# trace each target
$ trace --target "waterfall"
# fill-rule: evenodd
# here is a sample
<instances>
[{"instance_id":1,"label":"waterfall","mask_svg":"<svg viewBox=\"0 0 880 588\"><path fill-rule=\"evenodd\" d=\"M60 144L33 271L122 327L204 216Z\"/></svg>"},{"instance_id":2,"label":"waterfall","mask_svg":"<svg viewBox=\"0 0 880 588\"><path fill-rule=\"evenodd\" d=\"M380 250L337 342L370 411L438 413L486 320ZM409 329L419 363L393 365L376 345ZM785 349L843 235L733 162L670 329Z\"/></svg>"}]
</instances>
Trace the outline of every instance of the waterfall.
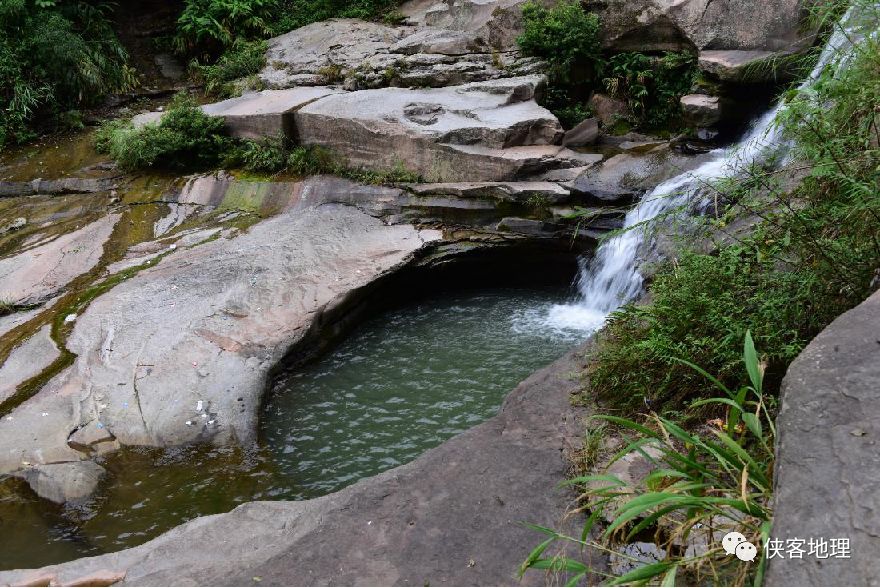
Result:
<instances>
[{"instance_id":1,"label":"waterfall","mask_svg":"<svg viewBox=\"0 0 880 588\"><path fill-rule=\"evenodd\" d=\"M706 186L720 179L734 176L738 170L753 163L761 163L785 150L780 128L776 123L777 116L785 107L785 103L779 103L755 122L738 145L731 149L713 151L711 159L695 169L663 182L646 195L626 214L623 231L600 244L592 260L582 260L577 280L578 298L572 303L553 306L545 319L550 328L574 329L595 331L603 325L608 315L622 305L635 299L642 292L643 278L639 270L638 255L647 238L647 226L659 216L687 206L703 195ZM844 16L824 48L814 69L798 90L809 89L834 59L837 71L845 66L854 53L853 49L856 15L854 6Z\"/></svg>"}]
</instances>

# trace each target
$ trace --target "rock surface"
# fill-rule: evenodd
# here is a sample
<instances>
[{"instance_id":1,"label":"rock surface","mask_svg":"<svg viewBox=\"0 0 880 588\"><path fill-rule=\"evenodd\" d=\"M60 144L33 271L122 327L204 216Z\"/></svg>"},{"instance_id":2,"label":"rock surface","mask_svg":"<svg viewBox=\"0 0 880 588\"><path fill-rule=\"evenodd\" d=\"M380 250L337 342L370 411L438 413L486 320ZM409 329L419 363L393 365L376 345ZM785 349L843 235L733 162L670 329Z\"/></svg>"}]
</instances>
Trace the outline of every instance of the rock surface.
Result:
<instances>
[{"instance_id":1,"label":"rock surface","mask_svg":"<svg viewBox=\"0 0 880 588\"><path fill-rule=\"evenodd\" d=\"M283 90L267 90L246 94L242 96L203 106L202 110L208 115L222 117L230 134L235 137L246 139L257 139L265 137L291 136L295 135L293 127L294 123L293 112L318 99L340 91L318 85L318 87L302 87Z\"/></svg>"},{"instance_id":2,"label":"rock surface","mask_svg":"<svg viewBox=\"0 0 880 588\"><path fill-rule=\"evenodd\" d=\"M388 88L328 96L299 109L295 114L297 142L306 145L321 145L344 157L352 165L384 170L401 165L432 181L476 181L513 179L527 164L523 159L507 157L509 148L551 146L562 138L562 130L554 115L533 101L544 80L542 76L528 76L451 87L413 90ZM496 155L510 165L494 167L491 160ZM558 154L559 148L544 150L551 158Z\"/></svg>"},{"instance_id":3,"label":"rock surface","mask_svg":"<svg viewBox=\"0 0 880 588\"><path fill-rule=\"evenodd\" d=\"M267 55L267 65L259 75L265 87L279 89L301 86L340 84L348 90L379 88L389 86L412 87L440 87L534 72L537 65L536 59L520 59L513 50L509 31L495 39L504 47L492 47L491 40L474 33L470 26L478 26L479 18L472 22L458 21L462 28L438 27L398 27L352 19L336 19L310 24L270 40ZM494 8L491 2L482 4L483 8Z\"/></svg>"},{"instance_id":4,"label":"rock surface","mask_svg":"<svg viewBox=\"0 0 880 588\"><path fill-rule=\"evenodd\" d=\"M95 267L103 254L104 245L109 238L119 218L119 214L111 214L91 223L76 231L62 235L49 242L12 256L0 259L0 299L10 304L24 306L38 304L44 302L61 290L73 279Z\"/></svg>"},{"instance_id":5,"label":"rock surface","mask_svg":"<svg viewBox=\"0 0 880 588\"><path fill-rule=\"evenodd\" d=\"M580 385L569 375L584 368L580 350L528 378L509 395L497 416L429 451L415 461L321 498L298 502L252 502L229 513L196 519L140 546L113 554L82 559L36 571L0 572L0 583L22 584L37 578L54 577L57 584L65 584L103 569L116 570L128 585L518 585L517 566L544 537L522 525L521 520L578 533L582 522L578 517L565 518L574 496L557 488L568 468L564 455L582 435L579 410L571 406L569 395ZM540 573L530 572L523 581L528 585L544 583ZM601 555L589 553L580 555L601 569Z\"/></svg>"},{"instance_id":6,"label":"rock surface","mask_svg":"<svg viewBox=\"0 0 880 588\"><path fill-rule=\"evenodd\" d=\"M707 50L699 53L698 66L700 70L724 82L764 81L767 76L758 68L758 64L774 57L776 52L755 50L750 51L742 50ZM768 68L768 72L772 76L772 68Z\"/></svg>"},{"instance_id":7,"label":"rock surface","mask_svg":"<svg viewBox=\"0 0 880 588\"><path fill-rule=\"evenodd\" d=\"M92 494L106 471L101 466L91 461L34 465L16 473L15 476L24 479L39 497L57 503L61 503L85 498Z\"/></svg>"},{"instance_id":8,"label":"rock surface","mask_svg":"<svg viewBox=\"0 0 880 588\"><path fill-rule=\"evenodd\" d=\"M166 251L166 258L94 300L77 319L66 346L78 357L74 362L0 422L0 473L18 470L24 462L35 464L76 461L86 457L67 441L72 432L93 421L100 421L116 441L124 445L166 446L201 441L224 444L236 441L247 444L255 439L257 413L267 374L290 346L300 340L325 311L343 302L347 294L404 263L429 242L440 238L439 231L419 231L408 225L388 226L351 206L324 204L335 196L325 190L340 190L340 201L356 190L347 181L310 192L306 187L290 195L288 212L254 225L245 235L217 239L191 248Z\"/></svg>"},{"instance_id":9,"label":"rock surface","mask_svg":"<svg viewBox=\"0 0 880 588\"><path fill-rule=\"evenodd\" d=\"M627 203L642 195L664 181L696 167L705 159L701 157L687 156L676 153L667 144L652 148L647 154L631 153L621 153L597 165L588 168L573 182L572 191L586 196L598 203L612 204Z\"/></svg>"},{"instance_id":10,"label":"rock surface","mask_svg":"<svg viewBox=\"0 0 880 588\"><path fill-rule=\"evenodd\" d=\"M790 366L783 382L777 427L774 522L770 536L782 540L783 546L789 538L846 538L850 540L851 558L805 556L801 559L771 558L764 582L770 586L819 586L873 585L880 582L880 574L872 557L880 550L880 455L877 451L880 428L876 416L880 411L880 291L860 305L839 317L815 338Z\"/></svg>"},{"instance_id":11,"label":"rock surface","mask_svg":"<svg viewBox=\"0 0 880 588\"><path fill-rule=\"evenodd\" d=\"M684 95L680 101L682 109L682 116L687 124L697 127L709 127L719 122L722 116L721 105L721 100L717 97L698 94Z\"/></svg>"},{"instance_id":12,"label":"rock surface","mask_svg":"<svg viewBox=\"0 0 880 588\"><path fill-rule=\"evenodd\" d=\"M47 324L26 341L12 350L5 362L0 365L0 403L12 396L20 384L37 375L58 357L60 353L50 334L51 327Z\"/></svg>"},{"instance_id":13,"label":"rock surface","mask_svg":"<svg viewBox=\"0 0 880 588\"><path fill-rule=\"evenodd\" d=\"M679 0L672 2L665 0L592 0L586 5L601 16L606 47L618 51L649 51L702 49L768 50L772 51L799 47L806 38L800 29L801 19L805 4L802 0L780 0L773 2L756 2L749 0L730 0L722 2L711 0Z\"/></svg>"}]
</instances>

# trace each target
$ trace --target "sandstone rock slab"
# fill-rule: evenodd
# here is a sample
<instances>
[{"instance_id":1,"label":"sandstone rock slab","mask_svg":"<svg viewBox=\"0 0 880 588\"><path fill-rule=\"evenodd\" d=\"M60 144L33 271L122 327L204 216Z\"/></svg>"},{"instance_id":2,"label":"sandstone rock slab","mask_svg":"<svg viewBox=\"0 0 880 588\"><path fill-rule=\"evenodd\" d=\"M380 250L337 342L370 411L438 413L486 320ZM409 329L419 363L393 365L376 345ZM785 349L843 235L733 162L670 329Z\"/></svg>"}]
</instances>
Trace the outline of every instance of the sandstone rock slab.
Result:
<instances>
[{"instance_id":1,"label":"sandstone rock slab","mask_svg":"<svg viewBox=\"0 0 880 588\"><path fill-rule=\"evenodd\" d=\"M38 374L52 363L61 354L50 334L51 329L50 325L46 325L20 345L14 348L4 363L0 367L0 403L12 396L19 385Z\"/></svg>"},{"instance_id":2,"label":"sandstone rock slab","mask_svg":"<svg viewBox=\"0 0 880 588\"><path fill-rule=\"evenodd\" d=\"M92 494L106 471L101 466L91 461L72 462L34 465L14 474L25 480L38 496L56 503L61 503L85 498Z\"/></svg>"},{"instance_id":3,"label":"sandstone rock slab","mask_svg":"<svg viewBox=\"0 0 880 588\"><path fill-rule=\"evenodd\" d=\"M718 123L722 118L721 102L718 97L698 94L684 95L680 100L684 120L689 124L696 127L709 127Z\"/></svg>"},{"instance_id":4,"label":"sandstone rock slab","mask_svg":"<svg viewBox=\"0 0 880 588\"><path fill-rule=\"evenodd\" d=\"M880 426L880 352L880 292L876 292L860 305L836 319L809 344L790 366L782 384L780 412L777 421L774 515L771 537L781 539L784 546L788 538L846 538L850 540L851 558L806 556L802 559L769 559L764 583L769 586L827 585L869 585L880 582L880 572L874 564L872 555L880 549L880 497L876 490L880 481L880 456L877 451Z\"/></svg>"},{"instance_id":5,"label":"sandstone rock slab","mask_svg":"<svg viewBox=\"0 0 880 588\"><path fill-rule=\"evenodd\" d=\"M342 91L322 86L315 87L300 87L282 90L267 90L247 94L216 103L206 105L202 107L203 112L211 116L222 117L230 134L235 137L246 139L257 139L265 137L290 136L294 135L292 113L303 106L321 98Z\"/></svg>"},{"instance_id":6,"label":"sandstone rock slab","mask_svg":"<svg viewBox=\"0 0 880 588\"><path fill-rule=\"evenodd\" d=\"M97 265L103 253L105 243L109 238L120 215L112 214L101 218L77 230L60 236L49 242L12 256L0 259L0 300L16 305L30 305L42 303L60 291L72 280L78 276L87 272Z\"/></svg>"}]
</instances>

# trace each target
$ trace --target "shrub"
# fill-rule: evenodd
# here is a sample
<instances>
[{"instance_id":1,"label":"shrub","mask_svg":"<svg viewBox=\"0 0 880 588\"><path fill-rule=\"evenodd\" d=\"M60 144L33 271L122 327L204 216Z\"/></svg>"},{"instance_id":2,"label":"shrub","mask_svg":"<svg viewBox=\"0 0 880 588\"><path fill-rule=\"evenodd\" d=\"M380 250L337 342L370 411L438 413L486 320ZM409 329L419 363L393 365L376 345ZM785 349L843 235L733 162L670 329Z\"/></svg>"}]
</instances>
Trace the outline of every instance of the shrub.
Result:
<instances>
[{"instance_id":1,"label":"shrub","mask_svg":"<svg viewBox=\"0 0 880 588\"><path fill-rule=\"evenodd\" d=\"M198 53L216 56L238 39L245 40L269 37L274 32L271 24L276 17L279 6L277 0L185 0L185 6L178 20L175 44L179 52L190 54Z\"/></svg>"},{"instance_id":2,"label":"shrub","mask_svg":"<svg viewBox=\"0 0 880 588\"><path fill-rule=\"evenodd\" d=\"M696 60L691 53L666 52L661 58L636 52L625 52L613 56L607 62L603 82L608 92L626 101L638 124L644 128L655 129L665 127L673 123L680 114L680 98L689 92L695 80L697 72Z\"/></svg>"},{"instance_id":3,"label":"shrub","mask_svg":"<svg viewBox=\"0 0 880 588\"><path fill-rule=\"evenodd\" d=\"M238 153L238 157L247 171L273 173L284 169L288 161L288 155L283 138L277 137L275 138L267 138L256 141L245 141Z\"/></svg>"},{"instance_id":4,"label":"shrub","mask_svg":"<svg viewBox=\"0 0 880 588\"><path fill-rule=\"evenodd\" d=\"M294 174L303 175L327 174L345 177L357 182L367 184L381 184L414 183L421 181L421 177L416 173L408 170L402 162L397 162L391 169L379 170L349 167L345 161L326 148L315 146L306 147L301 146L292 150L288 159L288 170Z\"/></svg>"},{"instance_id":5,"label":"shrub","mask_svg":"<svg viewBox=\"0 0 880 588\"><path fill-rule=\"evenodd\" d=\"M237 92L231 82L254 75L260 72L266 64L265 52L267 48L265 41L257 41L253 42L236 42L212 65L201 65L197 61L193 61L190 67L194 78L203 83L208 94L229 97Z\"/></svg>"},{"instance_id":6,"label":"shrub","mask_svg":"<svg viewBox=\"0 0 880 588\"><path fill-rule=\"evenodd\" d=\"M596 15L585 12L578 0L562 0L559 4L549 9L534 1L527 2L522 8L523 24L523 33L518 37L517 42L521 50L527 55L543 58L550 66L550 76L554 83L572 83L590 81L595 73L601 68L601 45L599 33L599 20Z\"/></svg>"},{"instance_id":7,"label":"shrub","mask_svg":"<svg viewBox=\"0 0 880 588\"><path fill-rule=\"evenodd\" d=\"M216 165L228 155L233 144L231 139L225 135L223 118L211 117L202 112L190 98L179 95L158 123L147 124L140 128L134 128L130 122L113 122L105 124L96 135L96 148L111 155L123 169L135 169L153 167L173 169L203 169Z\"/></svg>"},{"instance_id":8,"label":"shrub","mask_svg":"<svg viewBox=\"0 0 880 588\"><path fill-rule=\"evenodd\" d=\"M576 585L588 574L598 572L580 560L563 557L548 559L543 555L556 540L611 553L643 532L651 532L666 557L654 562L634 561L634 569L609 581L609 585L641 585L653 581L666 585L761 585L766 564L763 546L769 534L772 503L775 429L763 388L763 368L751 337L747 331L740 361L745 366L742 386L732 390L689 361L678 360L701 378L711 380L722 394L700 403L723 408L727 415L704 434L688 432L672 420L651 414L644 423L613 416L599 416L595 419L621 428L632 440L612 457L609 466L626 455L639 452L654 468L635 488L613 475L599 473L580 476L566 482L582 489L580 511L590 513L580 538L566 536L544 527L531 527L549 537L531 553L521 567L521 574L530 567L574 575L567 585ZM733 531L741 533L761 553L757 565L728 556L720 545L720 536ZM595 532L599 518L607 508L613 521L601 532ZM692 553L679 548L696 536ZM700 550L701 538L707 547Z\"/></svg>"},{"instance_id":9,"label":"shrub","mask_svg":"<svg viewBox=\"0 0 880 588\"><path fill-rule=\"evenodd\" d=\"M0 3L0 146L9 142L24 142L33 136L33 125L40 113L42 119L55 121L58 113L94 103L108 93L131 89L136 83L135 73L127 64L127 55L114 34L108 18L111 2L98 2L39 0L8 0Z\"/></svg>"}]
</instances>

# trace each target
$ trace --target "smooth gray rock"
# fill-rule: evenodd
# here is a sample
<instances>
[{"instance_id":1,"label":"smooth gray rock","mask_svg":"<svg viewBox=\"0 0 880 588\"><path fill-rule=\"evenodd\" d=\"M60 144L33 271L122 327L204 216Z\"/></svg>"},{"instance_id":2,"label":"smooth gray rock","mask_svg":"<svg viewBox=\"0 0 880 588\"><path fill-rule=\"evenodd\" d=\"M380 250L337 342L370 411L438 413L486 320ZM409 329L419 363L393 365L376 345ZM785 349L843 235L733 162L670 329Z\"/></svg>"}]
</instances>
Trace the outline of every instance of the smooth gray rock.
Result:
<instances>
[{"instance_id":1,"label":"smooth gray rock","mask_svg":"<svg viewBox=\"0 0 880 588\"><path fill-rule=\"evenodd\" d=\"M43 303L60 291L74 278L91 270L99 262L104 250L104 244L109 238L120 215L110 214L95 221L78 230L62 235L47 243L0 260L0 300L16 305L29 305Z\"/></svg>"},{"instance_id":2,"label":"smooth gray rock","mask_svg":"<svg viewBox=\"0 0 880 588\"><path fill-rule=\"evenodd\" d=\"M748 81L757 82L766 81L773 78L773 68L758 68L759 64L768 60L780 54L771 51L751 50L706 50L699 53L698 66L701 71L723 82L737 83Z\"/></svg>"},{"instance_id":3,"label":"smooth gray rock","mask_svg":"<svg viewBox=\"0 0 880 588\"><path fill-rule=\"evenodd\" d=\"M448 195L463 198L479 198L520 203L527 203L533 199L540 199L549 203L560 203L568 199L570 191L553 182L523 181L521 182L471 182L451 183L411 184L406 186L407 190L418 196Z\"/></svg>"},{"instance_id":4,"label":"smooth gray rock","mask_svg":"<svg viewBox=\"0 0 880 588\"><path fill-rule=\"evenodd\" d=\"M25 480L36 494L42 498L59 504L85 498L92 494L105 473L104 468L91 461L79 461L75 462L43 464L30 466L14 474L15 476Z\"/></svg>"},{"instance_id":5,"label":"smooth gray rock","mask_svg":"<svg viewBox=\"0 0 880 588\"><path fill-rule=\"evenodd\" d=\"M62 194L94 193L106 191L115 187L115 180L111 178L79 178L71 177L49 180L37 179L30 181L0 181L0 197L15 197L39 194L51 195Z\"/></svg>"},{"instance_id":6,"label":"smooth gray rock","mask_svg":"<svg viewBox=\"0 0 880 588\"><path fill-rule=\"evenodd\" d=\"M785 50L810 44L811 36L801 29L802 13L807 4L801 0L780 0L772 2L756 2L752 0L680 0L673 2L666 0L603 0L588 3L588 7L594 9L601 18L605 46L615 51L648 51L704 49L765 50Z\"/></svg>"},{"instance_id":7,"label":"smooth gray rock","mask_svg":"<svg viewBox=\"0 0 880 588\"><path fill-rule=\"evenodd\" d=\"M19 385L38 374L52 363L61 354L51 337L51 325L46 325L20 345L14 348L0 368L0 403L12 396Z\"/></svg>"},{"instance_id":8,"label":"smooth gray rock","mask_svg":"<svg viewBox=\"0 0 880 588\"><path fill-rule=\"evenodd\" d=\"M199 518L174 529L139 547L36 570L0 572L0 583L23 584L39 578L52 578L57 585L68 585L99 570L111 570L123 577L122 585L355 585L518 585L517 568L544 536L521 525L521 521L543 525L578 535L584 520L567 514L575 496L557 485L568 473L567 452L578 448L582 434L582 409L572 406L570 396L580 385L572 375L584 369L581 349L527 379L509 394L497 416L425 453L414 461L321 498L295 502L251 502L229 513ZM584 559L602 570L602 557L599 553L567 554ZM521 583L536 586L544 582L543 573L533 571Z\"/></svg>"},{"instance_id":9,"label":"smooth gray rock","mask_svg":"<svg viewBox=\"0 0 880 588\"><path fill-rule=\"evenodd\" d=\"M880 316L880 292L876 292L863 303L836 319L811 342L790 366L782 384L780 412L777 421L774 515L771 537L781 539L784 545L789 538L846 538L850 540L851 558L805 556L801 559L771 558L764 581L769 586L825 586L873 585L880 582L880 572L875 563L875 556L880 550L880 456L877 449L880 438Z\"/></svg>"},{"instance_id":10,"label":"smooth gray rock","mask_svg":"<svg viewBox=\"0 0 880 588\"><path fill-rule=\"evenodd\" d=\"M453 30L467 33L473 39L479 39L495 50L503 51L517 49L516 38L522 31L522 6L528 0L409 0L400 6L401 12L408 17L409 21L420 25Z\"/></svg>"},{"instance_id":11,"label":"smooth gray rock","mask_svg":"<svg viewBox=\"0 0 880 588\"><path fill-rule=\"evenodd\" d=\"M401 165L431 181L485 181L510 180L525 164L516 165L517 158L508 158L512 169L499 172L490 161L495 153L517 147L551 146L561 138L562 130L555 116L534 101L535 94L545 82L542 76L528 76L451 87L414 90L387 88L327 96L302 108L295 113L297 142L307 145L321 145L344 157L350 165L378 169L386 169ZM480 157L480 150L488 150L487 157Z\"/></svg>"},{"instance_id":12,"label":"smooth gray rock","mask_svg":"<svg viewBox=\"0 0 880 588\"><path fill-rule=\"evenodd\" d=\"M595 143L599 136L599 120L594 117L583 120L571 129L565 132L562 141L562 145L568 147L581 147Z\"/></svg>"},{"instance_id":13,"label":"smooth gray rock","mask_svg":"<svg viewBox=\"0 0 880 588\"><path fill-rule=\"evenodd\" d=\"M322 184L297 184L286 212L261 222L237 237L221 237L205 244L168 251L164 259L95 299L78 318L66 344L76 360L0 422L0 472L16 471L25 463L38 464L79 460L85 456L67 443L72 432L93 421L100 421L121 445L169 446L199 441L223 445L235 441L246 444L255 441L258 409L268 372L292 345L301 340L313 325L357 289L405 263L427 243L440 238L439 231L417 230L408 225L389 226L351 206L324 204L340 192L339 200L358 190L349 182ZM369 188L378 196L382 188ZM200 400L204 410L195 410Z\"/></svg>"},{"instance_id":14,"label":"smooth gray rock","mask_svg":"<svg viewBox=\"0 0 880 588\"><path fill-rule=\"evenodd\" d=\"M709 127L718 123L721 119L722 115L721 102L718 97L699 94L684 95L680 100L682 111L682 116L686 123L695 127Z\"/></svg>"},{"instance_id":15,"label":"smooth gray rock","mask_svg":"<svg viewBox=\"0 0 880 588\"><path fill-rule=\"evenodd\" d=\"M390 86L413 87L441 87L529 73L536 67L536 59L521 59L512 48L498 51L483 38L467 30L432 27L398 27L352 19L333 19L304 26L268 41L267 65L259 75L265 87L279 89L297 86L339 84L350 90L378 88Z\"/></svg>"},{"instance_id":16,"label":"smooth gray rock","mask_svg":"<svg viewBox=\"0 0 880 588\"><path fill-rule=\"evenodd\" d=\"M696 167L705 160L706 156L687 156L675 152L666 145L654 148L646 154L630 153L621 153L587 169L573 182L572 191L596 203L618 204L631 202L664 181Z\"/></svg>"}]
</instances>

